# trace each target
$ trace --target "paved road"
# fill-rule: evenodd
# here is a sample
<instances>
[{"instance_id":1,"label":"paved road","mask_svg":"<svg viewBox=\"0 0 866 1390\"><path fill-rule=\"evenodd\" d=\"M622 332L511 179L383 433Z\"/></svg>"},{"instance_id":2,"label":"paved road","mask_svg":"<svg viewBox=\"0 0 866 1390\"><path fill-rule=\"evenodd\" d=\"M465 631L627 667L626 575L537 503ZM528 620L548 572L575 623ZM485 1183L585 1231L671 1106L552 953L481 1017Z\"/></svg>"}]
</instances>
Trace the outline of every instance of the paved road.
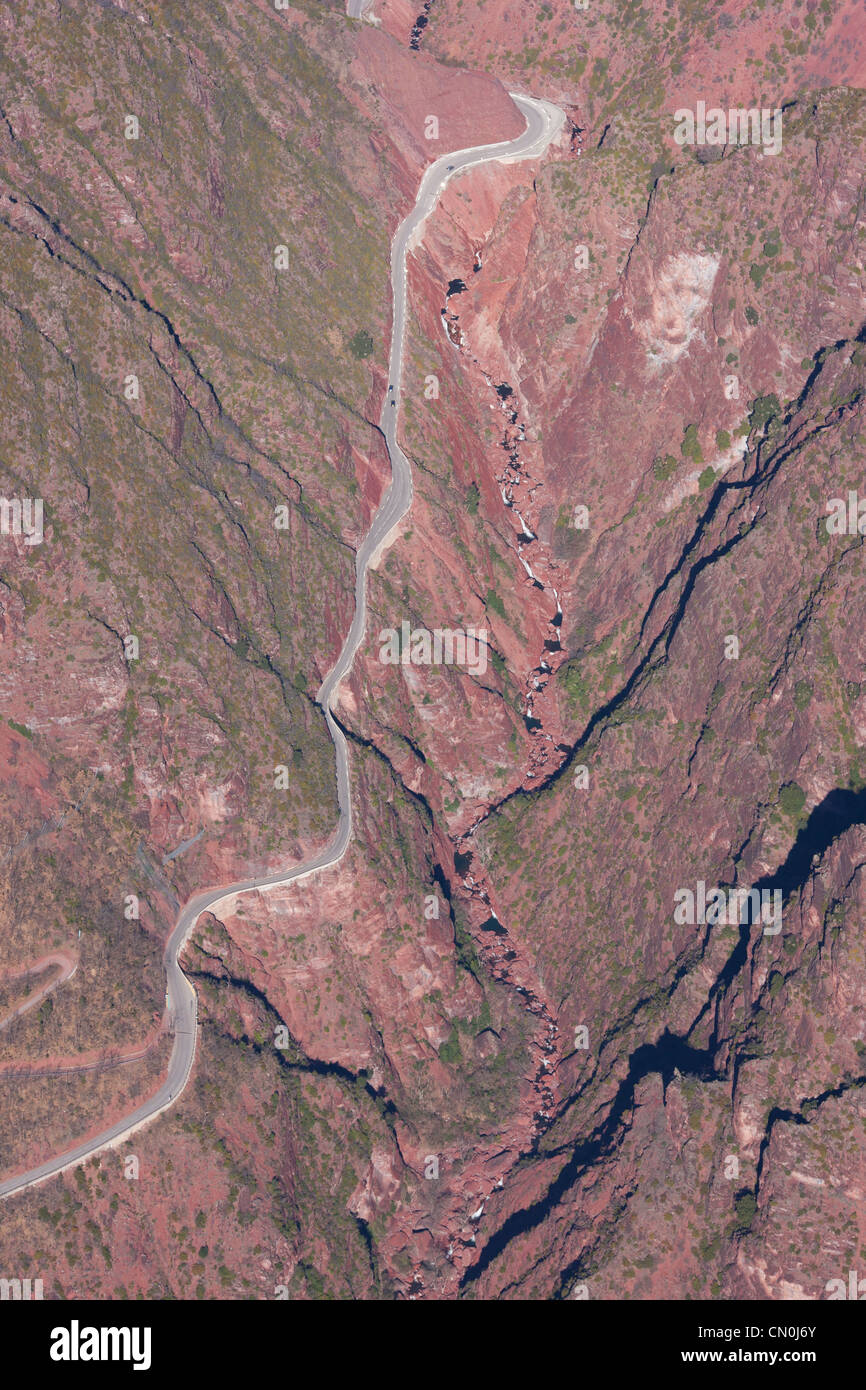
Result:
<instances>
[{"instance_id":1,"label":"paved road","mask_svg":"<svg viewBox=\"0 0 866 1390\"><path fill-rule=\"evenodd\" d=\"M409 509L412 498L412 469L396 438L406 319L407 257L444 186L462 171L490 160L516 161L541 156L562 125L565 115L552 104L511 93L528 124L524 133L516 139L444 155L425 170L414 208L399 227L392 242L391 269L393 324L389 366L389 387L380 417L392 465L392 480L356 558L355 614L339 658L317 693L335 748L339 820L332 840L318 855L289 871L202 892L185 904L163 953L167 980L166 1011L176 1036L165 1081L158 1091L139 1107L96 1136L29 1171L0 1183L0 1198L35 1185L105 1149L115 1147L172 1105L187 1084L195 1055L197 1018L196 993L178 965L178 958L201 913L225 905L238 894L295 882L341 860L352 837L352 820L347 742L331 713L335 693L349 670L364 635L366 620L366 578L369 565Z\"/></svg>"},{"instance_id":2,"label":"paved road","mask_svg":"<svg viewBox=\"0 0 866 1390\"><path fill-rule=\"evenodd\" d=\"M349 17L360 19L363 18L364 13L371 0L348 0L347 13Z\"/></svg>"}]
</instances>

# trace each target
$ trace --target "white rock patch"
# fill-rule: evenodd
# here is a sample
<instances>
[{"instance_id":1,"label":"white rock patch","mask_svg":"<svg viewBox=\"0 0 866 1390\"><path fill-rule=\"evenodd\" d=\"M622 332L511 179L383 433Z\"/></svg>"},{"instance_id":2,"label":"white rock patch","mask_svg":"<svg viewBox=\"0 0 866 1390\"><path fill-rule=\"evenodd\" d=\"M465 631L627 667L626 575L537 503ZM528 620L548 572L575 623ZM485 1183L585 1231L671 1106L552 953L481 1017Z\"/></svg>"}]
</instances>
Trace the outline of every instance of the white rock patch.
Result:
<instances>
[{"instance_id":1,"label":"white rock patch","mask_svg":"<svg viewBox=\"0 0 866 1390\"><path fill-rule=\"evenodd\" d=\"M635 329L646 346L648 366L654 369L677 362L689 346L697 330L698 320L709 302L719 265L718 257L683 252L666 258L657 269L650 285L652 308L648 317L635 322Z\"/></svg>"}]
</instances>

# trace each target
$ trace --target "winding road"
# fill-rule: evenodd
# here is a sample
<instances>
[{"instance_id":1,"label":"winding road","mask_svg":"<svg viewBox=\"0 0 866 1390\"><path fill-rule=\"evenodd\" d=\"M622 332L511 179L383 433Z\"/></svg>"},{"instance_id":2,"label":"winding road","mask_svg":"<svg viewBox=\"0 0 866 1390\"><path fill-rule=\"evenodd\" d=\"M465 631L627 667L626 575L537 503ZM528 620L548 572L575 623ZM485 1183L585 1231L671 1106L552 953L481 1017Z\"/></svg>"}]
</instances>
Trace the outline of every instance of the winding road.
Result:
<instances>
[{"instance_id":1,"label":"winding road","mask_svg":"<svg viewBox=\"0 0 866 1390\"><path fill-rule=\"evenodd\" d=\"M48 954L19 970L8 972L1 977L3 984L32 975L39 975L52 966L58 966L61 973L41 986L37 986L24 1000L0 1020L0 1033L16 1020L31 1010L74 975L78 966L77 956L70 952L56 951Z\"/></svg>"},{"instance_id":2,"label":"winding road","mask_svg":"<svg viewBox=\"0 0 866 1390\"><path fill-rule=\"evenodd\" d=\"M132 1113L91 1138L24 1173L0 1182L0 1198L28 1189L106 1149L117 1146L173 1105L187 1085L194 1060L197 1029L196 993L179 966L179 955L203 912L228 905L238 894L285 885L340 862L352 837L352 819L347 741L331 713L336 692L350 669L366 628L366 572L389 542L412 502L412 475L410 463L396 440L407 308L407 255L420 238L421 229L447 182L467 169L492 160L511 162L541 157L564 124L564 113L551 103L510 93L527 122L525 133L515 139L443 155L425 170L414 207L397 229L390 249L393 321L388 386L380 420L392 466L391 482L356 557L355 615L336 663L317 694L335 749L339 819L332 840L318 855L291 870L200 892L184 906L165 947L166 993L166 1020L175 1038L166 1078L159 1090Z\"/></svg>"}]
</instances>

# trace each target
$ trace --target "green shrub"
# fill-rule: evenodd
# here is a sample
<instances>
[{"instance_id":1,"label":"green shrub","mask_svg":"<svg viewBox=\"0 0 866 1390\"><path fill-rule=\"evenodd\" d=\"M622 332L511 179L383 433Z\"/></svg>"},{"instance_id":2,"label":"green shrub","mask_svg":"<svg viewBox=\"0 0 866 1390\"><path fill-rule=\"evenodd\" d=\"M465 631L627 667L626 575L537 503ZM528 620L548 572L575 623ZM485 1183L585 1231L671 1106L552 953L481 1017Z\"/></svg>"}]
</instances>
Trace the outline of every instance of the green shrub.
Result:
<instances>
[{"instance_id":1,"label":"green shrub","mask_svg":"<svg viewBox=\"0 0 866 1390\"><path fill-rule=\"evenodd\" d=\"M780 788L779 803L781 808L786 815L793 817L798 815L805 805L806 797L804 790L795 782L791 782Z\"/></svg>"},{"instance_id":2,"label":"green shrub","mask_svg":"<svg viewBox=\"0 0 866 1390\"><path fill-rule=\"evenodd\" d=\"M564 667L561 674L561 679L569 704L573 710L584 710L588 704L589 690L587 683L577 664Z\"/></svg>"},{"instance_id":3,"label":"green shrub","mask_svg":"<svg viewBox=\"0 0 866 1390\"><path fill-rule=\"evenodd\" d=\"M666 481L675 471L677 466L677 461L672 455L668 454L663 458L658 457L654 460L653 467L653 472L657 481Z\"/></svg>"},{"instance_id":4,"label":"green shrub","mask_svg":"<svg viewBox=\"0 0 866 1390\"><path fill-rule=\"evenodd\" d=\"M766 396L759 396L752 404L749 416L749 422L750 430L763 428L782 414L782 409L778 397L774 392Z\"/></svg>"},{"instance_id":5,"label":"green shrub","mask_svg":"<svg viewBox=\"0 0 866 1390\"><path fill-rule=\"evenodd\" d=\"M503 618L507 617L502 598L491 588L487 590L485 602L487 607L498 614Z\"/></svg>"},{"instance_id":6,"label":"green shrub","mask_svg":"<svg viewBox=\"0 0 866 1390\"><path fill-rule=\"evenodd\" d=\"M374 345L372 337L366 330L358 330L349 341L348 345L351 352L356 359L362 359L370 357L373 353Z\"/></svg>"},{"instance_id":7,"label":"green shrub","mask_svg":"<svg viewBox=\"0 0 866 1390\"><path fill-rule=\"evenodd\" d=\"M698 438L697 425L691 424L686 427L683 440L680 447L682 456L691 459L694 463L699 464L703 462L703 457Z\"/></svg>"},{"instance_id":8,"label":"green shrub","mask_svg":"<svg viewBox=\"0 0 866 1390\"><path fill-rule=\"evenodd\" d=\"M456 1064L462 1060L462 1055L460 1047L459 1036L456 1027L452 1025L451 1033L449 1037L440 1047L438 1051L440 1059L447 1064Z\"/></svg>"}]
</instances>

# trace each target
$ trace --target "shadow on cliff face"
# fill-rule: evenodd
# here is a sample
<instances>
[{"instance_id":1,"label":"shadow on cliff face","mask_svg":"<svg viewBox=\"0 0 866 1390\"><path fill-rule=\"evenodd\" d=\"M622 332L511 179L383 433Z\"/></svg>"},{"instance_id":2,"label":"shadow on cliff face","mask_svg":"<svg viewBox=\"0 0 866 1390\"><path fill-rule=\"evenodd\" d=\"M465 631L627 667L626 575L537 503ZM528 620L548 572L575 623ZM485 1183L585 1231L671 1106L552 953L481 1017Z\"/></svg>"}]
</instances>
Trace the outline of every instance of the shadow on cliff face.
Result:
<instances>
[{"instance_id":1,"label":"shadow on cliff face","mask_svg":"<svg viewBox=\"0 0 866 1390\"><path fill-rule=\"evenodd\" d=\"M666 1030L656 1044L642 1044L630 1057L628 1073L618 1087L608 1115L592 1136L574 1148L571 1155L543 1197L528 1207L509 1216L483 1247L476 1263L467 1269L461 1281L461 1289L475 1282L491 1262L500 1255L514 1238L540 1225L581 1175L609 1154L626 1112L632 1107L636 1087L648 1074L661 1073L666 1086L676 1071L707 1081L719 1079L714 1068L712 1049L699 1050ZM570 1267L562 1273L560 1284L562 1288L575 1271Z\"/></svg>"},{"instance_id":2,"label":"shadow on cliff face","mask_svg":"<svg viewBox=\"0 0 866 1390\"><path fill-rule=\"evenodd\" d=\"M676 1071L705 1082L723 1079L724 1073L717 1069L715 1059L718 1042L715 1032L707 1049L694 1048L687 1040L688 1034L679 1037L666 1030L655 1044L643 1044L630 1054L627 1074L619 1085L607 1117L591 1136L572 1150L571 1155L542 1198L508 1217L482 1248L477 1261L464 1274L460 1287L471 1286L514 1238L539 1226L583 1173L611 1153L626 1113L633 1107L635 1089L648 1075L659 1073L666 1087ZM781 889L785 903L803 889L812 871L813 859L820 858L843 833L855 825L866 824L866 789L837 788L833 790L811 811L780 868L751 885L761 890ZM701 1018L714 997L721 993L734 979L745 963L752 926L745 923L740 929L740 938L709 992L707 1003L699 1014ZM581 1272L581 1259L561 1273L559 1297L571 1278ZM778 1117L795 1117L793 1112L779 1111Z\"/></svg>"},{"instance_id":3,"label":"shadow on cliff face","mask_svg":"<svg viewBox=\"0 0 866 1390\"><path fill-rule=\"evenodd\" d=\"M820 803L811 811L805 824L798 834L785 861L775 873L757 881L754 886L760 889L781 889L786 900L805 885L810 873L813 859L822 856L836 839L855 824L866 824L866 787L857 791L846 788L838 788L830 791Z\"/></svg>"},{"instance_id":4,"label":"shadow on cliff face","mask_svg":"<svg viewBox=\"0 0 866 1390\"><path fill-rule=\"evenodd\" d=\"M804 887L811 873L814 859L819 859L842 834L854 825L866 823L866 788L856 791L846 788L837 788L830 791L810 813L805 824L798 833L784 862L776 871L757 880L750 886L760 891L781 890L784 905ZM709 1001L728 986L745 964L751 928L747 924L740 927L740 939L710 990Z\"/></svg>"}]
</instances>

